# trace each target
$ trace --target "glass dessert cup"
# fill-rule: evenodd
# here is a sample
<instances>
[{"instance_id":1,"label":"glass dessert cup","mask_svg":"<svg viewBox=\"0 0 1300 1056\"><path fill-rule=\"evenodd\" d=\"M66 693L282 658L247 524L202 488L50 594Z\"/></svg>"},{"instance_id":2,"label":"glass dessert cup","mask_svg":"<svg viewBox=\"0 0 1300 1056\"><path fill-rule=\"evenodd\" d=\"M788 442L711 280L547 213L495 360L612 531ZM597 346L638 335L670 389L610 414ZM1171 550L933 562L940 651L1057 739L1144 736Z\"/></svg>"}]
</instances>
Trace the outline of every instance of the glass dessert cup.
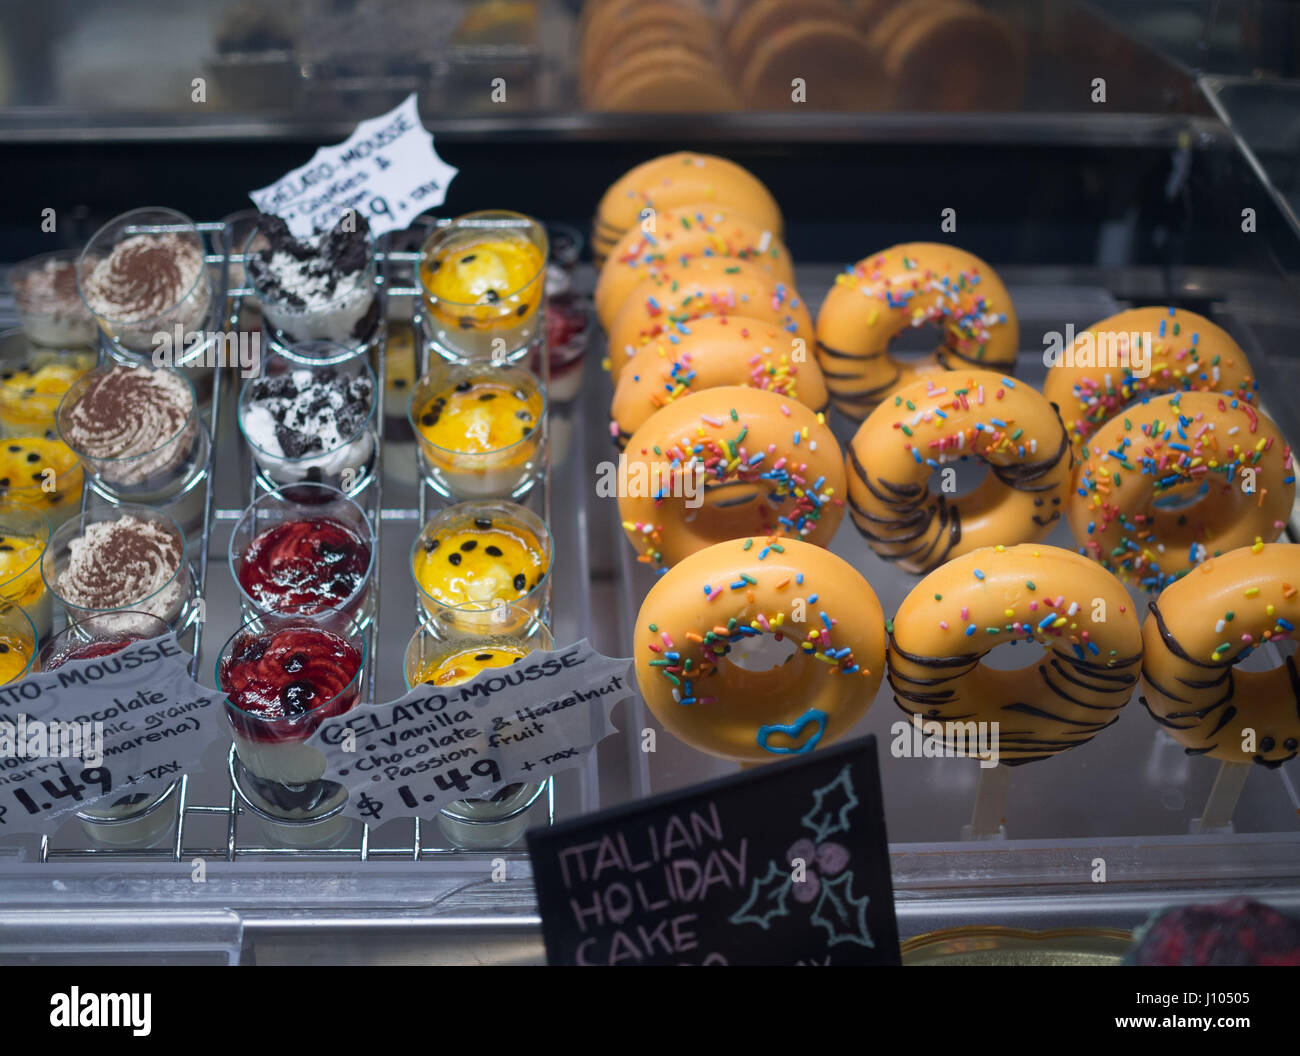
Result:
<instances>
[{"instance_id":1,"label":"glass dessert cup","mask_svg":"<svg viewBox=\"0 0 1300 1056\"><path fill-rule=\"evenodd\" d=\"M114 503L154 503L169 500L191 486L195 477L206 469L206 431L200 419L196 394L187 377L169 368L132 367L113 364L91 370L70 387L58 407L57 420L61 440L79 457L97 491Z\"/></svg>"},{"instance_id":2,"label":"glass dessert cup","mask_svg":"<svg viewBox=\"0 0 1300 1056\"><path fill-rule=\"evenodd\" d=\"M106 223L90 240L79 258L77 274L81 298L110 342L123 349L142 354L153 354L158 347L156 335L180 335L184 344L191 333L203 331L213 300L204 241L194 222L182 213L162 207L145 207L127 212Z\"/></svg>"},{"instance_id":3,"label":"glass dessert cup","mask_svg":"<svg viewBox=\"0 0 1300 1056\"><path fill-rule=\"evenodd\" d=\"M175 520L159 511L140 506L125 505L95 509L60 526L54 533L41 561L42 578L51 596L61 604L71 622L95 616L104 616L108 626L131 627L137 612L148 612L176 631L184 625L195 589L188 558L185 536Z\"/></svg>"},{"instance_id":4,"label":"glass dessert cup","mask_svg":"<svg viewBox=\"0 0 1300 1056\"><path fill-rule=\"evenodd\" d=\"M172 826L174 815L168 808L178 785L173 781L134 787L128 794L112 799L107 798L78 812L76 816L88 836L98 844L115 847L148 847L156 845ZM170 631L166 623L148 612L126 612L109 616L92 616L69 625L41 647L37 662L40 671L54 671L68 662L109 656L139 641L160 637Z\"/></svg>"},{"instance_id":5,"label":"glass dessert cup","mask_svg":"<svg viewBox=\"0 0 1300 1056\"><path fill-rule=\"evenodd\" d=\"M0 334L0 436L57 436L56 412L69 386L95 366L97 357L93 351L44 348L32 343L21 330L11 330Z\"/></svg>"},{"instance_id":6,"label":"glass dessert cup","mask_svg":"<svg viewBox=\"0 0 1300 1056\"><path fill-rule=\"evenodd\" d=\"M378 305L376 244L373 236L368 236L366 260L360 271L349 277L345 288L329 299L317 304L293 303L294 299L272 290L264 277L259 278L256 269L242 268L246 287L252 290L263 324L263 331L272 351L281 352L295 343L320 340L337 343L358 354L372 347L379 332L380 314ZM243 245L243 262L247 262L250 255L263 253L271 248L270 240L263 230L255 224ZM318 246L327 235L318 235Z\"/></svg>"},{"instance_id":7,"label":"glass dessert cup","mask_svg":"<svg viewBox=\"0 0 1300 1056\"><path fill-rule=\"evenodd\" d=\"M511 502L466 502L441 510L427 522L411 548L410 566L419 602L427 618L448 610L457 612L460 628L498 634L502 628L501 613L518 610L545 619L549 606L553 541L546 523L532 511Z\"/></svg>"},{"instance_id":8,"label":"glass dessert cup","mask_svg":"<svg viewBox=\"0 0 1300 1056\"><path fill-rule=\"evenodd\" d=\"M252 614L307 617L333 627L353 621L360 627L369 621L359 614L371 591L377 559L373 526L363 510L337 489L321 484L288 485L261 496L244 510L232 533L228 550L229 562L245 611Z\"/></svg>"},{"instance_id":9,"label":"glass dessert cup","mask_svg":"<svg viewBox=\"0 0 1300 1056\"><path fill-rule=\"evenodd\" d=\"M52 528L56 528L80 511L85 472L75 454L61 440L24 436L0 440L0 503L14 502L41 511L49 520Z\"/></svg>"},{"instance_id":10,"label":"glass dessert cup","mask_svg":"<svg viewBox=\"0 0 1300 1056\"><path fill-rule=\"evenodd\" d=\"M278 352L265 357L262 376L246 381L240 395L237 421L257 464L263 485L268 491L285 484L320 483L334 487L353 497L365 488L372 477L376 444L373 422L378 397L374 374L364 356L354 356L339 364L323 363L311 364ZM336 392L340 401L354 394L353 406L343 408L344 414L335 418L329 430L310 425L311 431L290 429L292 445L287 451L283 445L281 427L295 415L288 405L307 407L309 392Z\"/></svg>"},{"instance_id":11,"label":"glass dessert cup","mask_svg":"<svg viewBox=\"0 0 1300 1056\"><path fill-rule=\"evenodd\" d=\"M42 560L51 542L52 533L49 520L36 508L13 502L0 503L0 598L4 603L22 609L29 619L38 640L46 639L52 631L52 600L41 576Z\"/></svg>"},{"instance_id":12,"label":"glass dessert cup","mask_svg":"<svg viewBox=\"0 0 1300 1056\"><path fill-rule=\"evenodd\" d=\"M546 229L537 220L509 210L487 210L464 215L433 231L422 248L418 271L423 304L422 318L426 337L438 355L452 362L489 360L498 363L520 360L543 335L542 303L546 284L546 263L549 250Z\"/></svg>"},{"instance_id":13,"label":"glass dessert cup","mask_svg":"<svg viewBox=\"0 0 1300 1056\"><path fill-rule=\"evenodd\" d=\"M545 354L547 361L547 392L552 404L561 404L573 401L580 391L586 354L594 331L594 311L589 301L576 295L568 294L548 297L546 308L547 339L544 349L537 349L533 362L534 372L541 376L541 357Z\"/></svg>"},{"instance_id":14,"label":"glass dessert cup","mask_svg":"<svg viewBox=\"0 0 1300 1056\"><path fill-rule=\"evenodd\" d=\"M93 346L98 332L94 318L81 300L76 279L77 263L81 253L77 250L62 250L38 255L19 262L10 269L9 282L23 332L36 344L61 349Z\"/></svg>"},{"instance_id":15,"label":"glass dessert cup","mask_svg":"<svg viewBox=\"0 0 1300 1056\"><path fill-rule=\"evenodd\" d=\"M333 631L307 619L256 616L234 633L224 646L216 665L216 683L226 695L226 714L231 726L235 752L230 764L244 793L261 812L277 820L319 820L340 810L348 795L339 783L323 779L326 761L319 749L304 743L324 720L349 711L359 702L367 658L364 634L355 625Z\"/></svg>"},{"instance_id":16,"label":"glass dessert cup","mask_svg":"<svg viewBox=\"0 0 1300 1056\"><path fill-rule=\"evenodd\" d=\"M37 653L37 634L30 617L21 607L0 600L0 686L24 679L32 670Z\"/></svg>"},{"instance_id":17,"label":"glass dessert cup","mask_svg":"<svg viewBox=\"0 0 1300 1056\"><path fill-rule=\"evenodd\" d=\"M437 493L455 499L518 498L527 493L543 475L546 465L547 409L546 391L535 375L521 367L437 362L413 386L407 415L415 435L422 476Z\"/></svg>"},{"instance_id":18,"label":"glass dessert cup","mask_svg":"<svg viewBox=\"0 0 1300 1056\"><path fill-rule=\"evenodd\" d=\"M483 670L508 666L536 650L551 650L554 646L552 635L536 613L520 605L502 605L491 614L496 623L484 628L481 611L445 608L432 615L411 637L405 653L405 673L408 690L422 683L450 687L469 680ZM437 820L440 831L453 846L464 849L490 849L511 846L525 833L528 812L546 788L546 783L512 783L504 786L491 796L454 801L440 809Z\"/></svg>"}]
</instances>

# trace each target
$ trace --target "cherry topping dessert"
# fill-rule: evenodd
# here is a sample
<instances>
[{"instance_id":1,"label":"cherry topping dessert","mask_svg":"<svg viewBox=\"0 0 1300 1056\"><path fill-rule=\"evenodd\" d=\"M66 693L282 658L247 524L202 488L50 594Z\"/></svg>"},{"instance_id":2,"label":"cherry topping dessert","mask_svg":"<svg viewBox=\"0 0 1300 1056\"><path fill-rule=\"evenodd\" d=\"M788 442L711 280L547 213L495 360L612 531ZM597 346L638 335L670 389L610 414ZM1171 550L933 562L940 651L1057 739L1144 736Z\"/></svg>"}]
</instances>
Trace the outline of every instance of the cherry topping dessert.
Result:
<instances>
[{"instance_id":1,"label":"cherry topping dessert","mask_svg":"<svg viewBox=\"0 0 1300 1056\"><path fill-rule=\"evenodd\" d=\"M75 646L44 660L41 670L48 671L54 670L72 661L94 659L114 654L143 639L137 635L117 638L99 639Z\"/></svg>"},{"instance_id":2,"label":"cherry topping dessert","mask_svg":"<svg viewBox=\"0 0 1300 1056\"><path fill-rule=\"evenodd\" d=\"M363 597L357 593L368 573L371 557L370 545L339 520L322 517L280 522L255 537L244 554L238 576L241 588L262 610L284 614L311 615L338 609L356 609Z\"/></svg>"},{"instance_id":3,"label":"cherry topping dessert","mask_svg":"<svg viewBox=\"0 0 1300 1056\"><path fill-rule=\"evenodd\" d=\"M336 633L311 624L298 624L267 631L242 633L229 645L219 667L219 682L233 707L226 710L241 735L254 740L304 740L323 719L348 711L358 699L359 685L355 677L362 661L357 649Z\"/></svg>"}]
</instances>

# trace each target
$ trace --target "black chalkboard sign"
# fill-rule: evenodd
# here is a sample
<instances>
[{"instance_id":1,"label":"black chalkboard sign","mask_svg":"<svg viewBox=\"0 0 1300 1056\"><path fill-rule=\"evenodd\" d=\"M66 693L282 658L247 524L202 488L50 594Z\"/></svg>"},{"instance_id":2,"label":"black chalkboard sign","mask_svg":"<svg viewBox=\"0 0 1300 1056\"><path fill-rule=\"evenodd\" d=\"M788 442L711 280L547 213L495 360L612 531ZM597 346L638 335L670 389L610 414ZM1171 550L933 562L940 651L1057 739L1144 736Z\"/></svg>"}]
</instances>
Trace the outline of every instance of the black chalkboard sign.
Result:
<instances>
[{"instance_id":1,"label":"black chalkboard sign","mask_svg":"<svg viewBox=\"0 0 1300 1056\"><path fill-rule=\"evenodd\" d=\"M875 740L871 736L810 754L527 833L548 959L552 965L719 964L899 964L900 960Z\"/></svg>"}]
</instances>

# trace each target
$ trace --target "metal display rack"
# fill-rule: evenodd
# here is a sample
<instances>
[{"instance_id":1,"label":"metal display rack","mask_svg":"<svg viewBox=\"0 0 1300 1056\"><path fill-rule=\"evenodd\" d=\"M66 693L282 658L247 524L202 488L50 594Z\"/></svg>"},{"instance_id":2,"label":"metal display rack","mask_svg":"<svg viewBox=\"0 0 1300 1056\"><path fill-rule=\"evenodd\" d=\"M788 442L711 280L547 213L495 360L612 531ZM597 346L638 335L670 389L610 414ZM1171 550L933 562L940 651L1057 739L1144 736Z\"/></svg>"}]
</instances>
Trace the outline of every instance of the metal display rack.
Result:
<instances>
[{"instance_id":1,"label":"metal display rack","mask_svg":"<svg viewBox=\"0 0 1300 1056\"><path fill-rule=\"evenodd\" d=\"M228 754L228 786L222 802L195 802L190 775L182 775L160 807L173 813L172 836L166 847L57 846L48 834L40 837L39 862L68 859L167 860L262 858L317 858L367 861L379 859L421 861L433 856L483 856L484 851L459 848L429 838L430 827L418 818L405 819L409 837L397 844L374 845L370 824L359 825L355 840L332 846L287 846L250 838L244 820L255 813L278 825L285 823L264 814L241 793L234 771L234 745ZM373 359L378 402L387 397L389 301L409 301L404 319L413 329L417 377L429 368L429 348L421 336L421 290L404 273L417 267L420 253L378 249L377 290L381 322L369 348L362 354ZM223 421L223 407L236 401L222 391L234 382L228 373L213 365L212 398L205 416L211 437L206 472L203 520L194 540L198 553L194 569L197 597L205 596L216 525L237 519L242 510L216 506L216 468L223 438L232 432L229 413ZM373 529L375 554L383 554L383 525L423 526L432 508L450 501L436 494L424 478L417 475L415 503L384 507L384 447L383 408L380 404L372 468L347 494L364 509ZM243 265L243 254L233 250L229 220L197 223L207 242L206 260L215 290L213 317L226 332L239 333L252 289L230 283L231 265ZM376 601L364 631L368 658L362 705L394 698L380 687L381 605ZM192 607L184 616L179 634L192 636L191 676L202 678L204 625L215 621L205 605ZM239 491L251 503L267 491L248 450L242 449L243 484ZM224 828L224 843L190 842L191 819L218 818ZM550 524L551 475L549 463L523 503L535 499L543 519ZM552 823L556 815L555 778L546 781L543 811L533 811L536 822ZM88 486L83 493L82 512L108 500ZM544 327L535 347L543 368L546 362ZM426 617L417 600L413 627ZM578 605L578 623L585 624L586 605ZM196 357L206 352L207 344L191 353ZM101 361L107 338L101 335ZM372 586L372 599L379 593L377 583Z\"/></svg>"}]
</instances>

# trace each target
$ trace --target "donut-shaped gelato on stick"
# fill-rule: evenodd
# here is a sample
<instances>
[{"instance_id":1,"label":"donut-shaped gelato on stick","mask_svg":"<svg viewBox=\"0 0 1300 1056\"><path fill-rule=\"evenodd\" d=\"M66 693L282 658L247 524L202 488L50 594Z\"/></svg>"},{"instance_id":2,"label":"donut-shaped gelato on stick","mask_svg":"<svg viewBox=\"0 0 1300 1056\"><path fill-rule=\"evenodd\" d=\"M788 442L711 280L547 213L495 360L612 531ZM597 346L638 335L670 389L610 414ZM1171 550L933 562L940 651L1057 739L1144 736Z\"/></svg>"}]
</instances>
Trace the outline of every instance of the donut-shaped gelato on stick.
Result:
<instances>
[{"instance_id":1,"label":"donut-shaped gelato on stick","mask_svg":"<svg viewBox=\"0 0 1300 1056\"><path fill-rule=\"evenodd\" d=\"M906 597L889 626L888 678L899 707L908 714L943 723L998 723L997 750L1001 764L1016 765L1039 760L1086 743L1116 720L1137 683L1142 659L1142 634L1128 594L1114 576L1077 554L1039 543L981 549L955 558L921 580ZM986 667L981 660L993 647L1010 642L1043 646L1042 661L1013 671ZM957 750L956 727L944 726L948 747ZM973 755L974 737L966 736Z\"/></svg>"},{"instance_id":2,"label":"donut-shaped gelato on stick","mask_svg":"<svg viewBox=\"0 0 1300 1056\"><path fill-rule=\"evenodd\" d=\"M649 208L662 212L679 206L697 204L722 205L747 216L779 238L784 236L780 210L767 188L746 169L724 158L708 155L680 152L654 158L635 167L609 187L601 199L593 225L592 246L594 262L599 268L625 232L641 222L643 210Z\"/></svg>"},{"instance_id":3,"label":"donut-shaped gelato on stick","mask_svg":"<svg viewBox=\"0 0 1300 1056\"><path fill-rule=\"evenodd\" d=\"M1262 540L1271 543L1281 534L1293 506L1295 483L1290 448L1273 422L1245 401L1201 391L1149 397L1105 424L1085 446L1067 505L1067 518L1082 552L1116 574L1152 592L1161 590L1208 557Z\"/></svg>"},{"instance_id":4,"label":"donut-shaped gelato on stick","mask_svg":"<svg viewBox=\"0 0 1300 1056\"><path fill-rule=\"evenodd\" d=\"M732 386L709 389L680 398L650 417L633 435L620 459L619 510L625 532L640 554L639 560L656 568L673 565L699 549L729 539L778 535L827 546L843 516L844 458L824 418L797 402L767 391Z\"/></svg>"},{"instance_id":5,"label":"donut-shaped gelato on stick","mask_svg":"<svg viewBox=\"0 0 1300 1056\"><path fill-rule=\"evenodd\" d=\"M868 582L844 560L817 546L796 540L755 536L724 541L693 554L660 578L647 595L638 614L634 643L636 678L645 703L668 731L699 750L728 759L752 763L807 752L843 736L867 710L881 682L884 668L885 633L882 609ZM793 642L795 650L775 667L761 657L764 639Z\"/></svg>"},{"instance_id":6,"label":"donut-shaped gelato on stick","mask_svg":"<svg viewBox=\"0 0 1300 1056\"><path fill-rule=\"evenodd\" d=\"M1258 543L1207 560L1192 574L1168 587L1149 607L1150 613L1142 627L1145 646L1141 699L1150 714L1191 755L1206 755L1229 763L1257 763L1273 769L1294 758L1300 748L1300 679L1293 656L1268 671L1239 671L1236 666L1259 647L1293 638L1300 623L1300 545Z\"/></svg>"},{"instance_id":7,"label":"donut-shaped gelato on stick","mask_svg":"<svg viewBox=\"0 0 1300 1056\"><path fill-rule=\"evenodd\" d=\"M740 385L770 391L801 403L815 411L826 411L829 399L821 371L806 349L796 353L793 335L769 322L740 316L727 316L693 320L686 335L662 335L640 349L620 375L611 407L611 433L620 447L656 411L682 396L714 387Z\"/></svg>"},{"instance_id":8,"label":"donut-shaped gelato on stick","mask_svg":"<svg viewBox=\"0 0 1300 1056\"><path fill-rule=\"evenodd\" d=\"M726 206L695 203L657 214L652 230L639 225L626 232L613 249L600 272L594 295L596 311L602 325L608 329L625 300L639 282L654 271L698 257L717 257L743 260L756 264L780 282L793 287L794 273L788 250L771 230Z\"/></svg>"},{"instance_id":9,"label":"donut-shaped gelato on stick","mask_svg":"<svg viewBox=\"0 0 1300 1056\"><path fill-rule=\"evenodd\" d=\"M726 258L702 257L653 272L636 285L628 295L608 331L610 369L616 382L627 360L656 337L688 337L692 320L700 318L740 315L773 323L803 342L805 353L814 349L815 339L809 311L795 289L780 282L757 264Z\"/></svg>"},{"instance_id":10,"label":"donut-shaped gelato on stick","mask_svg":"<svg viewBox=\"0 0 1300 1056\"><path fill-rule=\"evenodd\" d=\"M1124 311L1099 322L1076 335L1072 345L1049 365L1043 392L1058 407L1077 451L1106 422L1143 395L1190 390L1219 392L1247 402L1254 401L1257 383L1245 353L1224 330L1197 313L1171 307L1143 307Z\"/></svg>"},{"instance_id":11,"label":"donut-shaped gelato on stick","mask_svg":"<svg viewBox=\"0 0 1300 1056\"><path fill-rule=\"evenodd\" d=\"M954 247L931 243L907 243L864 258L837 277L820 310L817 321L818 356L836 408L851 418L862 419L892 392L915 381L919 376L942 370L976 368L1008 372L1015 368L1019 334L1017 318L1008 292L994 271L978 257ZM890 342L906 329L932 323L940 329L940 343L934 354L904 363L889 353Z\"/></svg>"},{"instance_id":12,"label":"donut-shaped gelato on stick","mask_svg":"<svg viewBox=\"0 0 1300 1056\"><path fill-rule=\"evenodd\" d=\"M981 547L1029 542L1045 538L1061 515L1070 483L1072 452L1056 409L1030 385L988 371L953 371L929 376L902 389L872 413L853 438L847 456L851 520L878 555L911 572L928 572L946 561ZM952 472L948 464L973 456L987 463L991 472L971 494L951 497L931 489L931 473Z\"/></svg>"}]
</instances>

